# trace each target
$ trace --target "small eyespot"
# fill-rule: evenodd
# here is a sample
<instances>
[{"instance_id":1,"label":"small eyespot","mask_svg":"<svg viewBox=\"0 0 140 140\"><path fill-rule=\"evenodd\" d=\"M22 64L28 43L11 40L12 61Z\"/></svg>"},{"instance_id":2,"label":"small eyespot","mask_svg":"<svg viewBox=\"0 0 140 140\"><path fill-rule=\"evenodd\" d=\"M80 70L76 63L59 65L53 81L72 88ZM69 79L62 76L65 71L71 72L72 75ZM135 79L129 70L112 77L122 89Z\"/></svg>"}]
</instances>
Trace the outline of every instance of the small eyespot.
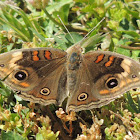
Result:
<instances>
[{"instance_id":1,"label":"small eyespot","mask_svg":"<svg viewBox=\"0 0 140 140\"><path fill-rule=\"evenodd\" d=\"M28 75L26 71L22 70L21 70L17 72L16 72L14 76L18 81L22 81L26 79L27 75Z\"/></svg>"},{"instance_id":2,"label":"small eyespot","mask_svg":"<svg viewBox=\"0 0 140 140\"><path fill-rule=\"evenodd\" d=\"M114 87L118 86L118 82L116 78L113 77L113 78L108 79L106 83L106 84L109 89L116 88Z\"/></svg>"},{"instance_id":3,"label":"small eyespot","mask_svg":"<svg viewBox=\"0 0 140 140\"><path fill-rule=\"evenodd\" d=\"M132 76L132 78L136 78L137 77L134 73Z\"/></svg>"},{"instance_id":4,"label":"small eyespot","mask_svg":"<svg viewBox=\"0 0 140 140\"><path fill-rule=\"evenodd\" d=\"M5 65L4 64L0 64L0 67L4 67Z\"/></svg>"},{"instance_id":5,"label":"small eyespot","mask_svg":"<svg viewBox=\"0 0 140 140\"><path fill-rule=\"evenodd\" d=\"M77 98L78 101L83 101L87 99L88 98L88 94L84 92L80 94L79 94Z\"/></svg>"},{"instance_id":6,"label":"small eyespot","mask_svg":"<svg viewBox=\"0 0 140 140\"><path fill-rule=\"evenodd\" d=\"M41 89L40 92L42 95L48 96L50 93L50 89L46 87L45 87Z\"/></svg>"}]
</instances>

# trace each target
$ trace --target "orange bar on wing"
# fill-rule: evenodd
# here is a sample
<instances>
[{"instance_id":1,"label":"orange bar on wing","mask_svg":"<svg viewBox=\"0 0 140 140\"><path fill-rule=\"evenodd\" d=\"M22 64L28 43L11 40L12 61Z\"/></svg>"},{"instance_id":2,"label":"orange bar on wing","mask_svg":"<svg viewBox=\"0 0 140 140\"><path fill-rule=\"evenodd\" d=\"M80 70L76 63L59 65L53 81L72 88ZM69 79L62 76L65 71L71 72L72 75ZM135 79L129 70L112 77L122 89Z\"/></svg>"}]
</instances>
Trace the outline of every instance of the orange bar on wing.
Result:
<instances>
[{"instance_id":1,"label":"orange bar on wing","mask_svg":"<svg viewBox=\"0 0 140 140\"><path fill-rule=\"evenodd\" d=\"M39 61L39 57L36 55L38 55L38 51L33 51L33 59L32 57L33 61Z\"/></svg>"},{"instance_id":2,"label":"orange bar on wing","mask_svg":"<svg viewBox=\"0 0 140 140\"><path fill-rule=\"evenodd\" d=\"M29 84L25 82L20 83L20 85L24 87L29 87Z\"/></svg>"},{"instance_id":3,"label":"orange bar on wing","mask_svg":"<svg viewBox=\"0 0 140 140\"><path fill-rule=\"evenodd\" d=\"M103 94L108 94L109 92L109 90L102 90L98 93Z\"/></svg>"},{"instance_id":4,"label":"orange bar on wing","mask_svg":"<svg viewBox=\"0 0 140 140\"><path fill-rule=\"evenodd\" d=\"M113 64L114 56L110 56L109 59L109 61L105 63L106 68L107 67L111 66L112 62Z\"/></svg>"},{"instance_id":5,"label":"orange bar on wing","mask_svg":"<svg viewBox=\"0 0 140 140\"><path fill-rule=\"evenodd\" d=\"M47 60L53 59L51 57L51 52L49 51L45 51L45 54L44 55Z\"/></svg>"},{"instance_id":6,"label":"orange bar on wing","mask_svg":"<svg viewBox=\"0 0 140 140\"><path fill-rule=\"evenodd\" d=\"M33 51L33 55L36 55L34 56L38 55L38 51Z\"/></svg>"},{"instance_id":7,"label":"orange bar on wing","mask_svg":"<svg viewBox=\"0 0 140 140\"><path fill-rule=\"evenodd\" d=\"M104 57L104 54L102 54L98 56L95 62L96 63L98 63L102 61Z\"/></svg>"}]
</instances>

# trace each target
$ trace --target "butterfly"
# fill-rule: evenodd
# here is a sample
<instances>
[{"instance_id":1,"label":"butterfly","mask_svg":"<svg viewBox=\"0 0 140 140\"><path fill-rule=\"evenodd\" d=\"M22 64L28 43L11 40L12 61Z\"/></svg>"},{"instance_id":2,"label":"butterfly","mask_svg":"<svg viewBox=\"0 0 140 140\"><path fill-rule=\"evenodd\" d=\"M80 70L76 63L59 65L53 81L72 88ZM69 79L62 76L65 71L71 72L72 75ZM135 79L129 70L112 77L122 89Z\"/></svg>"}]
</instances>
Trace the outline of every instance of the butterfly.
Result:
<instances>
[{"instance_id":1,"label":"butterfly","mask_svg":"<svg viewBox=\"0 0 140 140\"><path fill-rule=\"evenodd\" d=\"M127 91L133 88L140 87L140 64L134 60L130 58L113 52L105 51L90 51L86 53L82 53L82 47L83 41L80 41L69 48L65 51L59 49L51 48L41 48L21 49L1 54L0 57L0 78L3 79L5 78L4 82L13 90L17 91L18 96L26 100L45 105L54 104L61 105L65 98L69 98L68 99L66 107L66 111L75 111L88 110L94 108L98 108L109 103Z\"/></svg>"}]
</instances>

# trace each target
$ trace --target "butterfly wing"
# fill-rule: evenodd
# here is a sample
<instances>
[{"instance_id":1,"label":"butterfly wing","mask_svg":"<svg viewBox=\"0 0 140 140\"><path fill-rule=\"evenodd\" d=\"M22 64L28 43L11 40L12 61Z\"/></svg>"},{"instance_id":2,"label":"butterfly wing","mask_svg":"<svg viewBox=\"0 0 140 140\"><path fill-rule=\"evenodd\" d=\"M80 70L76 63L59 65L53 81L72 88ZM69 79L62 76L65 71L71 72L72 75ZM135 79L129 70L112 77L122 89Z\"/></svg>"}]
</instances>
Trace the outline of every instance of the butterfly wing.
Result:
<instances>
[{"instance_id":1,"label":"butterfly wing","mask_svg":"<svg viewBox=\"0 0 140 140\"><path fill-rule=\"evenodd\" d=\"M140 63L137 62L125 56L118 54L110 52L99 51L95 51L95 52L91 51L81 56L81 61L79 65L79 68L76 69L71 71L69 75L69 82L72 84L69 84L70 97L68 101L67 110L67 111L72 110L77 111L101 107L102 106L109 103L110 102L127 91L133 88L139 87L140 85Z\"/></svg>"},{"instance_id":2,"label":"butterfly wing","mask_svg":"<svg viewBox=\"0 0 140 140\"><path fill-rule=\"evenodd\" d=\"M4 82L12 89L18 91L18 95L27 100L45 105L52 103L56 103L61 104L61 103L66 96L66 79L67 81L65 62L66 64L66 55L67 53L61 50L56 49L52 48L36 48L32 49L23 49L10 52L6 53L0 55L0 77L1 79L5 79Z\"/></svg>"}]
</instances>

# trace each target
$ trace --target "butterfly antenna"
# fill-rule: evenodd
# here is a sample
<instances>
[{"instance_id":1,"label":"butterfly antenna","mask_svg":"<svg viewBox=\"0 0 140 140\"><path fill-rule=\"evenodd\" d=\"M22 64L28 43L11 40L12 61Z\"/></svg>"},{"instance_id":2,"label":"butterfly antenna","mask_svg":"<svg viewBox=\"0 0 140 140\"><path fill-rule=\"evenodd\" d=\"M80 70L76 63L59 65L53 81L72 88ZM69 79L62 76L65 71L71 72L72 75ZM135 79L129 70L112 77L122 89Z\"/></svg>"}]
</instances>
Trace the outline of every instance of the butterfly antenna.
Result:
<instances>
[{"instance_id":1,"label":"butterfly antenna","mask_svg":"<svg viewBox=\"0 0 140 140\"><path fill-rule=\"evenodd\" d=\"M62 24L70 36L74 42L75 42L75 41L71 34L67 28L64 24L62 20L59 15L57 15Z\"/></svg>"},{"instance_id":2,"label":"butterfly antenna","mask_svg":"<svg viewBox=\"0 0 140 140\"><path fill-rule=\"evenodd\" d=\"M106 18L104 16L99 23L94 27L92 27L94 28L90 30L82 40L86 38L93 30L99 26L101 22Z\"/></svg>"}]
</instances>

